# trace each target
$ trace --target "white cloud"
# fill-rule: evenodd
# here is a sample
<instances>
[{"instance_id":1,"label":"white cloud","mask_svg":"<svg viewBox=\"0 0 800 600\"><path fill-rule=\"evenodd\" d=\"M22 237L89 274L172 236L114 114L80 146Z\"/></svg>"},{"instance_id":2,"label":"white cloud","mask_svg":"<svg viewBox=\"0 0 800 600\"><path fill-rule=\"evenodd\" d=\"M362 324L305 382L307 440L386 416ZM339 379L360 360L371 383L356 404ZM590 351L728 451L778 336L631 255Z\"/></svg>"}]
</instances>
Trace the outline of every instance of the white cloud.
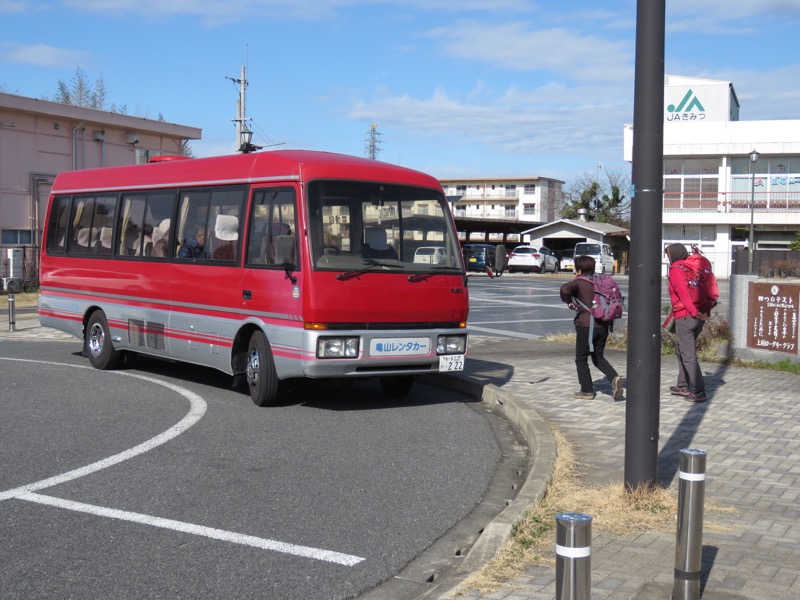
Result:
<instances>
[{"instance_id":1,"label":"white cloud","mask_svg":"<svg viewBox=\"0 0 800 600\"><path fill-rule=\"evenodd\" d=\"M520 22L495 25L490 25L477 21L460 21L454 25L429 31L427 37L438 40L444 53L454 58L482 62L513 71L542 71L581 81L621 81L629 78L632 71L633 57L633 43L629 40L612 40L589 34L584 35L567 29L536 29Z\"/></svg>"},{"instance_id":2,"label":"white cloud","mask_svg":"<svg viewBox=\"0 0 800 600\"><path fill-rule=\"evenodd\" d=\"M24 0L0 0L0 14L21 14L27 11L29 4Z\"/></svg>"},{"instance_id":3,"label":"white cloud","mask_svg":"<svg viewBox=\"0 0 800 600\"><path fill-rule=\"evenodd\" d=\"M405 135L420 138L457 139L464 143L477 143L496 153L520 155L541 155L548 154L573 155L622 156L622 125L632 119L631 90L623 87L595 86L570 87L559 83L551 83L537 89L527 90L511 87L499 96L479 102L472 97L466 103L455 99L442 89L437 90L428 98L414 98L408 95L392 95L386 92L378 93L373 100L356 102L348 116L352 120L381 123L383 128L403 131Z\"/></svg>"},{"instance_id":4,"label":"white cloud","mask_svg":"<svg viewBox=\"0 0 800 600\"><path fill-rule=\"evenodd\" d=\"M229 0L223 3L216 0L110 0L63 0L64 4L77 10L115 15L138 14L150 19L190 16L197 17L209 25L246 21L261 17L268 17L272 19L314 20L336 18L342 10L379 4L409 10L435 10L460 12L471 11L497 12L502 11L531 12L535 4L530 0L288 0Z\"/></svg>"},{"instance_id":5,"label":"white cloud","mask_svg":"<svg viewBox=\"0 0 800 600\"><path fill-rule=\"evenodd\" d=\"M88 59L88 54L84 52L58 48L44 44L38 44L26 45L7 42L0 42L0 62L23 64L43 67L74 68L79 65L85 64Z\"/></svg>"},{"instance_id":6,"label":"white cloud","mask_svg":"<svg viewBox=\"0 0 800 600\"><path fill-rule=\"evenodd\" d=\"M667 27L670 32L699 32L705 34L741 35L771 27L781 28L793 19L796 23L800 18L800 3L795 0L760 0L756 2L752 0L710 0L700 3L695 0L670 0L667 5Z\"/></svg>"}]
</instances>

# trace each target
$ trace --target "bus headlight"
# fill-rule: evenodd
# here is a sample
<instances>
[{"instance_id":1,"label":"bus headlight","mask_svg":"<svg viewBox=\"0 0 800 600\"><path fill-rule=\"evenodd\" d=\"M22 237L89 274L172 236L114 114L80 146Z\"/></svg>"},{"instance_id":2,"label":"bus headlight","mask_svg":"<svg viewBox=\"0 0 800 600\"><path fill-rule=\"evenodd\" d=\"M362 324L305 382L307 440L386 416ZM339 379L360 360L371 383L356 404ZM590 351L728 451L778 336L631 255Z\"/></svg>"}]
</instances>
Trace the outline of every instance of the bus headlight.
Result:
<instances>
[{"instance_id":1,"label":"bus headlight","mask_svg":"<svg viewBox=\"0 0 800 600\"><path fill-rule=\"evenodd\" d=\"M443 335L438 337L437 342L437 355L456 354L464 354L466 350L466 335L455 335L447 336Z\"/></svg>"},{"instance_id":2,"label":"bus headlight","mask_svg":"<svg viewBox=\"0 0 800 600\"><path fill-rule=\"evenodd\" d=\"M318 338L317 347L317 358L357 358L359 354L359 337L325 337L323 338Z\"/></svg>"}]
</instances>

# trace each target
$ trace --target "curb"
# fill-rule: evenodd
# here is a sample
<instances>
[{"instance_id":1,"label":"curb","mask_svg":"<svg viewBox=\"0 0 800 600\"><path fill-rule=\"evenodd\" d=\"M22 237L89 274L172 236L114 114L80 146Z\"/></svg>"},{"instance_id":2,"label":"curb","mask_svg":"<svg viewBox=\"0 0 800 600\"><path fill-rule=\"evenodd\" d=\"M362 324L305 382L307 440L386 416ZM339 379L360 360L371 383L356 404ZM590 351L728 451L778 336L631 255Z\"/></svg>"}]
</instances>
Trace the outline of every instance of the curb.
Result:
<instances>
[{"instance_id":1,"label":"curb","mask_svg":"<svg viewBox=\"0 0 800 600\"><path fill-rule=\"evenodd\" d=\"M555 439L545 420L533 408L526 406L514 396L491 384L480 384L467 376L438 375L422 378L425 383L461 392L500 412L506 418L522 433L530 447L532 458L527 478L515 498L488 524L450 578L435 588L425 592L418 598L452 598L469 575L481 569L492 560L509 537L513 527L524 515L527 510L541 500L547 491L555 463L556 451Z\"/></svg>"}]
</instances>

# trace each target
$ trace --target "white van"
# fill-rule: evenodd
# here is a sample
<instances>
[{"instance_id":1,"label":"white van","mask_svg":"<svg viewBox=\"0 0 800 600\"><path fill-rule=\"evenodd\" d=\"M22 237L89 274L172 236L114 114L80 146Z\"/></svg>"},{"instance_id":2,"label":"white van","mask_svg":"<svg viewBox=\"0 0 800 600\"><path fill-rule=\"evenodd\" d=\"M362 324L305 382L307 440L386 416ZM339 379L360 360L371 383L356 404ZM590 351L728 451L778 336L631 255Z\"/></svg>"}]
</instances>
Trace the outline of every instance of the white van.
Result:
<instances>
[{"instance_id":1,"label":"white van","mask_svg":"<svg viewBox=\"0 0 800 600\"><path fill-rule=\"evenodd\" d=\"M583 255L587 255L593 257L596 263L595 270L596 273L609 273L613 274L615 271L614 264L614 260L609 244L590 242L577 243L574 252L574 258Z\"/></svg>"}]
</instances>

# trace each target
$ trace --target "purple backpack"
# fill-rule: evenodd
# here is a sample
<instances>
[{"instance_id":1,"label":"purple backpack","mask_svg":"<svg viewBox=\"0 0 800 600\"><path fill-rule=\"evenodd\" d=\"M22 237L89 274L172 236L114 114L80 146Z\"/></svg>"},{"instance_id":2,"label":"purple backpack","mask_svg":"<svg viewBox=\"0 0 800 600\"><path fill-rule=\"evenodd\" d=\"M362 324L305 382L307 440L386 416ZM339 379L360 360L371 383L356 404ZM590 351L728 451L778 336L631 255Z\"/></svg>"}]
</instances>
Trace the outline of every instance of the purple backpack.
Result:
<instances>
[{"instance_id":1,"label":"purple backpack","mask_svg":"<svg viewBox=\"0 0 800 600\"><path fill-rule=\"evenodd\" d=\"M610 322L621 317L624 309L624 298L617 283L610 274L600 273L589 277L581 275L575 278L592 282L594 289L594 296L591 308L585 305L576 298L575 301L581 306L588 311L593 320Z\"/></svg>"}]
</instances>

